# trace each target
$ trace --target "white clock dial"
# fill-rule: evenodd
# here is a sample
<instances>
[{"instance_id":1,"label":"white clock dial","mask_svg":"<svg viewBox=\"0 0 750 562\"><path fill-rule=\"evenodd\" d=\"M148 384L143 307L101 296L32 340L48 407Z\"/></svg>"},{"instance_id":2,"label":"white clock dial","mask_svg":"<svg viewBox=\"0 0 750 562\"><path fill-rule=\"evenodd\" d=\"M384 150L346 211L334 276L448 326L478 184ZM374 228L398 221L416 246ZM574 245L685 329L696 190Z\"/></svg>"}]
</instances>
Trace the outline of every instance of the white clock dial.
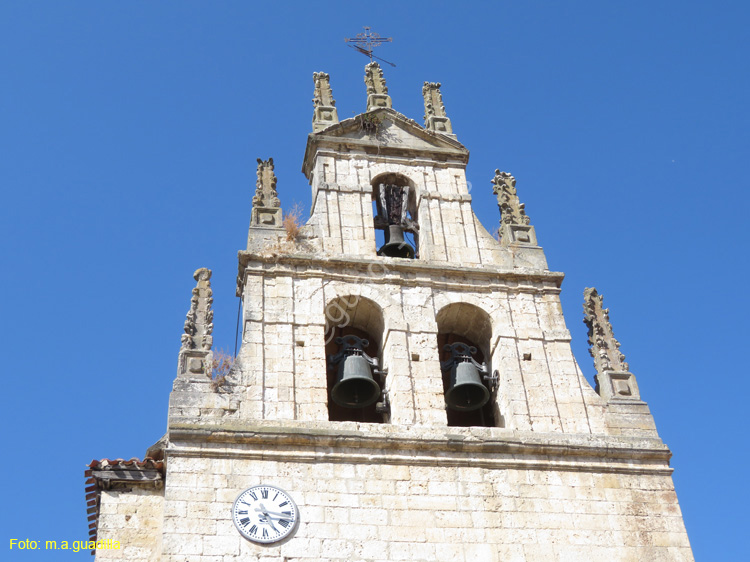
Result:
<instances>
[{"instance_id":1,"label":"white clock dial","mask_svg":"<svg viewBox=\"0 0 750 562\"><path fill-rule=\"evenodd\" d=\"M299 520L299 514L296 504L286 492L274 486L260 485L249 488L241 493L235 501L232 510L232 517L236 527L243 536L251 541L259 543L273 543L284 539L294 530Z\"/></svg>"}]
</instances>

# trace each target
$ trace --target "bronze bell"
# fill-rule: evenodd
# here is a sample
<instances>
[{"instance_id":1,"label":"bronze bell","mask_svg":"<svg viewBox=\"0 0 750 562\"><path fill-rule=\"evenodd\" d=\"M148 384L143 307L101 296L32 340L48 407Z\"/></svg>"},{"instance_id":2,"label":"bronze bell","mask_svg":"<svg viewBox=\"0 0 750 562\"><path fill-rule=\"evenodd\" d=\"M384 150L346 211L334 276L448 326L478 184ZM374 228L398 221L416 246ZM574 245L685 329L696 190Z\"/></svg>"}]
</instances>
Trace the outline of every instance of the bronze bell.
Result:
<instances>
[{"instance_id":1,"label":"bronze bell","mask_svg":"<svg viewBox=\"0 0 750 562\"><path fill-rule=\"evenodd\" d=\"M337 405L348 408L363 408L369 406L378 400L381 395L381 388L373 378L371 367L377 367L377 360L369 357L362 349L369 344L368 340L351 335L336 339L336 343L343 344L341 351L328 359L332 365L338 363L338 370L337 381L331 392L331 397Z\"/></svg>"},{"instance_id":2,"label":"bronze bell","mask_svg":"<svg viewBox=\"0 0 750 562\"><path fill-rule=\"evenodd\" d=\"M446 404L451 409L459 411L470 411L478 409L485 405L490 397L490 392L482 381L480 372L487 373L486 365L477 363L471 356L476 352L476 348L462 343L458 343L451 345L446 345L443 350L452 352L451 359L441 364L443 370L450 369L450 377L448 389L445 395Z\"/></svg>"},{"instance_id":3,"label":"bronze bell","mask_svg":"<svg viewBox=\"0 0 750 562\"><path fill-rule=\"evenodd\" d=\"M393 184L380 184L378 199L378 216L380 227L384 228L385 243L378 251L378 255L392 257L413 259L415 255L415 249L404 240L404 227L419 228L408 217L408 206L410 187Z\"/></svg>"},{"instance_id":4,"label":"bronze bell","mask_svg":"<svg viewBox=\"0 0 750 562\"><path fill-rule=\"evenodd\" d=\"M399 225L392 224L388 226L388 240L378 251L378 255L392 257L413 259L415 255L415 251L413 247L405 241L403 234L403 228Z\"/></svg>"}]
</instances>

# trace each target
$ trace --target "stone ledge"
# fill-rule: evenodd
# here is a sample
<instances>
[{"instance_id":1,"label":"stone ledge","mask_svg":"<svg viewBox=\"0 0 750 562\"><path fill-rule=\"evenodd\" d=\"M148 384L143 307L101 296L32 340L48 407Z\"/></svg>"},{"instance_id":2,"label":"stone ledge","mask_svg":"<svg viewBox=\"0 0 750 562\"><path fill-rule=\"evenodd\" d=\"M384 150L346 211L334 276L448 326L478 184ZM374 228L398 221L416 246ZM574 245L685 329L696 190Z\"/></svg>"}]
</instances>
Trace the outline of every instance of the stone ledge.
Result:
<instances>
[{"instance_id":1,"label":"stone ledge","mask_svg":"<svg viewBox=\"0 0 750 562\"><path fill-rule=\"evenodd\" d=\"M419 200L435 200L451 202L457 201L460 202L472 202L471 194L430 192L426 191L419 195Z\"/></svg>"},{"instance_id":2,"label":"stone ledge","mask_svg":"<svg viewBox=\"0 0 750 562\"><path fill-rule=\"evenodd\" d=\"M361 281L361 276L354 273L332 273L330 269L343 268L373 274L368 277L368 282L379 283L397 282L401 284L440 286L462 285L465 290L476 290L475 286L469 285L473 281L480 281L486 285L486 281L506 282L509 289L519 292L530 292L537 293L541 290L558 293L564 277L563 273L544 270L522 269L504 269L486 266L481 268L440 264L431 264L417 260L404 260L393 258L368 259L364 258L334 258L302 253L268 256L240 250L238 254L239 263L238 282L244 283L248 274L257 272L266 275L294 275L299 278L304 277L325 277L329 279L340 277L344 280L351 278ZM421 277L406 279L388 275L395 273ZM522 282L549 285L545 287L531 286L523 287ZM300 272L298 267L305 267L314 271ZM266 266L270 264L279 271L270 271ZM254 270L250 264L255 261L258 265Z\"/></svg>"},{"instance_id":3,"label":"stone ledge","mask_svg":"<svg viewBox=\"0 0 750 562\"><path fill-rule=\"evenodd\" d=\"M377 424L359 424L352 422L319 422L315 428L299 422L231 422L225 420L220 424L190 422L173 419L170 424L170 454L226 455L270 460L372 463L502 467L547 468L554 467L567 470L595 469L599 471L672 473L669 463L671 453L660 439L604 435L600 436L577 434L538 434L493 428L408 428Z\"/></svg>"}]
</instances>

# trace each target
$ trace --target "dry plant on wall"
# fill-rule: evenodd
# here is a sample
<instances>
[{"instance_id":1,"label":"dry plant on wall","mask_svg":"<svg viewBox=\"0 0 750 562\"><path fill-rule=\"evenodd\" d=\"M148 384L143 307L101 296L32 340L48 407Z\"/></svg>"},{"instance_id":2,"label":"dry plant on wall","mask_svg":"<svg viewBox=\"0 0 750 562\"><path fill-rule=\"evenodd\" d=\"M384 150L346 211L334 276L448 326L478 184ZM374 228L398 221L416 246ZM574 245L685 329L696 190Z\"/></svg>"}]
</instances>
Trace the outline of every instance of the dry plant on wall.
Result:
<instances>
[{"instance_id":1,"label":"dry plant on wall","mask_svg":"<svg viewBox=\"0 0 750 562\"><path fill-rule=\"evenodd\" d=\"M263 253L268 256L274 258L301 250L309 250L302 232L303 225L301 218L303 210L303 206L299 203L294 203L290 210L283 214L282 225L285 232L285 236L281 236L264 247Z\"/></svg>"},{"instance_id":2,"label":"dry plant on wall","mask_svg":"<svg viewBox=\"0 0 750 562\"><path fill-rule=\"evenodd\" d=\"M359 114L360 120L360 129L367 134L375 134L377 137L382 120L377 116L369 113Z\"/></svg>"},{"instance_id":3,"label":"dry plant on wall","mask_svg":"<svg viewBox=\"0 0 750 562\"><path fill-rule=\"evenodd\" d=\"M301 223L302 207L300 203L295 203L289 211L284 214L282 224L286 232L286 242L296 242L299 237L302 225Z\"/></svg>"},{"instance_id":4,"label":"dry plant on wall","mask_svg":"<svg viewBox=\"0 0 750 562\"><path fill-rule=\"evenodd\" d=\"M235 357L222 349L218 349L213 352L213 360L211 372L212 386L213 390L217 390L227 382L227 377L235 361Z\"/></svg>"}]
</instances>

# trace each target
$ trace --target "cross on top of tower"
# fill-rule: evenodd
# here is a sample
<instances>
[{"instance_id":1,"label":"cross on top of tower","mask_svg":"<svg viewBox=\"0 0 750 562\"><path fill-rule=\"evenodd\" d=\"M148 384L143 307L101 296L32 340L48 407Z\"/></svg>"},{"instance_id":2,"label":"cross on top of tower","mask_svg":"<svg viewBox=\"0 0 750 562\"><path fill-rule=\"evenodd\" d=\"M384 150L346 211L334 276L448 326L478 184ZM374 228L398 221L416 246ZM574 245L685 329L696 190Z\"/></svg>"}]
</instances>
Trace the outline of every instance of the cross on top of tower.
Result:
<instances>
[{"instance_id":1,"label":"cross on top of tower","mask_svg":"<svg viewBox=\"0 0 750 562\"><path fill-rule=\"evenodd\" d=\"M381 45L386 42L392 42L393 38L382 38L379 34L372 32L370 26L364 26L364 32L357 34L355 38L345 38L345 42L350 44L349 46L361 53L369 57L371 62L373 62L373 58L380 60L394 67L397 65L379 57L373 55L373 49Z\"/></svg>"}]
</instances>

